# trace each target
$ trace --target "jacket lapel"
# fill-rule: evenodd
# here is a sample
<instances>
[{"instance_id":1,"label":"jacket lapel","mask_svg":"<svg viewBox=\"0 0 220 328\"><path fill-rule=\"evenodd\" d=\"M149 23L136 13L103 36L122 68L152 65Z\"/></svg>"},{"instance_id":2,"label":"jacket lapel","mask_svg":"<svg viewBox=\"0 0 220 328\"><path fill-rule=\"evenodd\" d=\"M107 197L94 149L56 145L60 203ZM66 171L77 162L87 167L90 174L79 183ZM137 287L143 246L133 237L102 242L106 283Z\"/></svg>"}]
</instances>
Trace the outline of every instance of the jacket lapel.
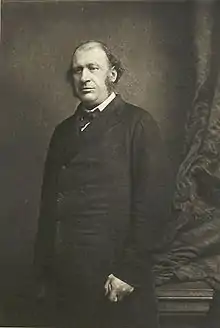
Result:
<instances>
[{"instance_id":1,"label":"jacket lapel","mask_svg":"<svg viewBox=\"0 0 220 328\"><path fill-rule=\"evenodd\" d=\"M65 162L66 164L74 157L80 152L85 151L100 139L103 138L103 134L107 132L114 126L120 123L122 119L122 115L121 115L124 103L124 102L118 94L109 105L88 125L84 131L79 131L80 104L75 114L72 118L71 129L70 133L68 133L67 138L65 142Z\"/></svg>"}]
</instances>

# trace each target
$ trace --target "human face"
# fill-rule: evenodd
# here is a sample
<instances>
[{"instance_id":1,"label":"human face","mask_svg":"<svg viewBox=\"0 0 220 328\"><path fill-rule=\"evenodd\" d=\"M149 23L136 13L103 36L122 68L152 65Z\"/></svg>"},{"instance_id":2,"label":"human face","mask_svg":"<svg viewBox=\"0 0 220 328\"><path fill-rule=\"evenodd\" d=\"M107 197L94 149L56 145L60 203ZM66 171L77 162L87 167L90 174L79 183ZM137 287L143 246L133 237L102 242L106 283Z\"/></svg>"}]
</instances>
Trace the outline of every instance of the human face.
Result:
<instances>
[{"instance_id":1,"label":"human face","mask_svg":"<svg viewBox=\"0 0 220 328\"><path fill-rule=\"evenodd\" d=\"M75 94L87 108L91 108L97 106L103 102L107 98L111 92L111 88L110 85L116 80L117 74L114 68L110 67L108 59L104 51L100 47L96 46L89 46L89 44L76 50L72 60L73 82L74 92Z\"/></svg>"}]
</instances>

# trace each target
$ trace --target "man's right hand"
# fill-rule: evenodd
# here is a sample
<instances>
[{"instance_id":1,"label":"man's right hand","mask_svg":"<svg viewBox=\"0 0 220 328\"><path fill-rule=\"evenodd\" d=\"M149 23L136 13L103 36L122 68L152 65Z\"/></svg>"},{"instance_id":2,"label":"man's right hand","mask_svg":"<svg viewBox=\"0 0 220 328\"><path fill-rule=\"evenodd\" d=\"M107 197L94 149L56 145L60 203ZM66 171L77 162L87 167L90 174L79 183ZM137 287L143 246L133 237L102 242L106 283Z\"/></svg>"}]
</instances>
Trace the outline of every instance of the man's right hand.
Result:
<instances>
[{"instance_id":1,"label":"man's right hand","mask_svg":"<svg viewBox=\"0 0 220 328\"><path fill-rule=\"evenodd\" d=\"M120 301L126 296L133 292L134 288L125 282L116 277L112 274L110 275L109 275L105 285L105 294L109 299L111 302L115 302Z\"/></svg>"}]
</instances>

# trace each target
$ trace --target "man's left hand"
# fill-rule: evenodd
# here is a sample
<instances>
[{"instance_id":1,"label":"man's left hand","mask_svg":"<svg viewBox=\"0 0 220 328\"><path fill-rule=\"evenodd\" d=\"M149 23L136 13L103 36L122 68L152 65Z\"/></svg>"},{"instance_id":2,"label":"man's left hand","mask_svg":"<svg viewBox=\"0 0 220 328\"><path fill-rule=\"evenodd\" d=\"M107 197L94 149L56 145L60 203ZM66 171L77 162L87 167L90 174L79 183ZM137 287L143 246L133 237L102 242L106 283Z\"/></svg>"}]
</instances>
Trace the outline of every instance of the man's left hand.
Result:
<instances>
[{"instance_id":1,"label":"man's left hand","mask_svg":"<svg viewBox=\"0 0 220 328\"><path fill-rule=\"evenodd\" d=\"M120 301L126 296L133 292L134 288L125 282L116 277L112 274L110 275L109 275L107 280L105 284L105 294L111 302L115 302Z\"/></svg>"}]
</instances>

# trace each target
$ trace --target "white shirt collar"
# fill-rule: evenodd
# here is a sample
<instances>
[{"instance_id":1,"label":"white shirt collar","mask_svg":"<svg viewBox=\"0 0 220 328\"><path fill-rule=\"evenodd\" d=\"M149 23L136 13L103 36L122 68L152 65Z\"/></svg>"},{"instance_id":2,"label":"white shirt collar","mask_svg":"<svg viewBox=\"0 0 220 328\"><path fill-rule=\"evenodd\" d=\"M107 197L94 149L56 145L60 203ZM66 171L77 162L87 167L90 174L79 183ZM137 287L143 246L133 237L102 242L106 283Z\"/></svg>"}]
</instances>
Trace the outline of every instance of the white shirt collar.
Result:
<instances>
[{"instance_id":1,"label":"white shirt collar","mask_svg":"<svg viewBox=\"0 0 220 328\"><path fill-rule=\"evenodd\" d=\"M100 104L94 108L90 110L92 112L96 110L97 108L101 111L103 111L110 103L116 96L115 92L112 92L108 98L106 99Z\"/></svg>"}]
</instances>

